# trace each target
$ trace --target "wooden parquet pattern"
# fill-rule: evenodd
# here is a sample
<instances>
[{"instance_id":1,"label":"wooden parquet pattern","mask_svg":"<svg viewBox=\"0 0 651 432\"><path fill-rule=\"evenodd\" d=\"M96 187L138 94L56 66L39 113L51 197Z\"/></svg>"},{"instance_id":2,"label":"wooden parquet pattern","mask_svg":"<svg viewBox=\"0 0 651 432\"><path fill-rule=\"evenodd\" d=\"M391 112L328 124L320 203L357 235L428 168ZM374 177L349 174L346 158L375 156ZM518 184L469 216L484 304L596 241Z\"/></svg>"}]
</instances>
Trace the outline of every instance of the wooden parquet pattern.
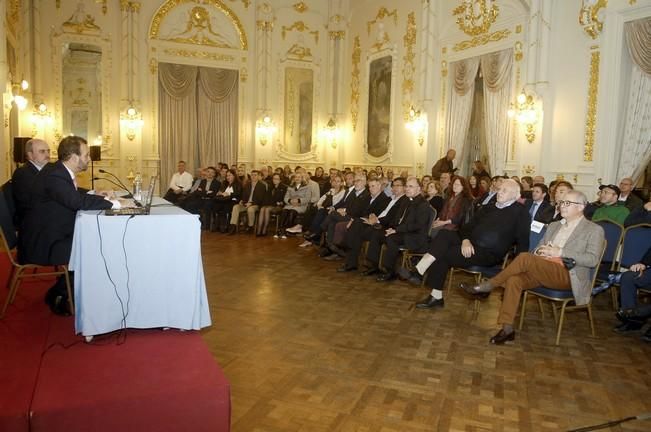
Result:
<instances>
[{"instance_id":1,"label":"wooden parquet pattern","mask_svg":"<svg viewBox=\"0 0 651 432\"><path fill-rule=\"evenodd\" d=\"M500 296L495 292L483 305L478 317L472 318L472 305L455 289L445 298L446 308L433 311L414 310L412 304L428 293L404 282L379 283L355 273L336 273L339 262L327 262L318 258L315 249L298 249L299 239L275 240L269 237L258 239L248 235L227 236L215 233L203 233L203 255L213 326L202 333L232 385L232 431L307 432L330 431L352 432L471 431L561 431L651 411L651 346L638 339L640 334L620 336L610 330L615 322L607 293L595 299L597 338L590 338L587 318L583 312L569 314L559 348L554 346L555 328L550 310L543 322L535 302L530 303L524 328L513 345L498 347L488 345L488 338L495 332ZM651 421L635 421L611 430L651 431Z\"/></svg>"}]
</instances>

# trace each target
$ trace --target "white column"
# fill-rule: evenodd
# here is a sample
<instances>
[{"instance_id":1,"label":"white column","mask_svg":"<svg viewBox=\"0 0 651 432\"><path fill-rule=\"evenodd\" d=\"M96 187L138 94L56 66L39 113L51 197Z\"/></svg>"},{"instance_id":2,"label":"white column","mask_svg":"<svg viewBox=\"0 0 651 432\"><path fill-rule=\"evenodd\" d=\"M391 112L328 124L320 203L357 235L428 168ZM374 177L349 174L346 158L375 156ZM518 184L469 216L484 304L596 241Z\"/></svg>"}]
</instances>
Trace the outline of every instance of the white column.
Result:
<instances>
[{"instance_id":1,"label":"white column","mask_svg":"<svg viewBox=\"0 0 651 432\"><path fill-rule=\"evenodd\" d=\"M10 149L9 140L8 117L9 113L5 109L4 100L0 100L0 120L2 123L1 127L2 133L0 133L0 182L4 183L11 176ZM7 88L7 82L8 66L6 60L7 55L6 46L6 28L4 24L0 26L0 93L4 94ZM6 14L6 0L0 0L0 17L3 21Z\"/></svg>"}]
</instances>

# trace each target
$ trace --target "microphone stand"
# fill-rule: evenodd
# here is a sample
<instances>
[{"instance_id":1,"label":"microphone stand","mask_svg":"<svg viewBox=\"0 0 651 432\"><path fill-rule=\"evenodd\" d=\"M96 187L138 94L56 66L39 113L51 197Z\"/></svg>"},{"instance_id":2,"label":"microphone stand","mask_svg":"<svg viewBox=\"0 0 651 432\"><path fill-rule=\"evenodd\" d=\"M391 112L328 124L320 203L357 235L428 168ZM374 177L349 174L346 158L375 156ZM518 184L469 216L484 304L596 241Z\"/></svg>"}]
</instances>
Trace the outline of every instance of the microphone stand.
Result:
<instances>
[{"instance_id":1,"label":"microphone stand","mask_svg":"<svg viewBox=\"0 0 651 432\"><path fill-rule=\"evenodd\" d=\"M128 198L133 198L133 196L131 193L129 188L124 185L118 177L113 174L109 172L104 170L105 169L100 169L99 172L103 174L107 174L116 179L119 184L124 190L128 192L129 195ZM113 182L114 184L116 183L114 182Z\"/></svg>"},{"instance_id":2,"label":"microphone stand","mask_svg":"<svg viewBox=\"0 0 651 432\"><path fill-rule=\"evenodd\" d=\"M117 186L121 189L125 190L127 193L128 194L123 197L125 198L133 198L133 196L128 189L124 188L124 185L119 184L116 182L108 178L98 177L93 177L92 181L97 180L104 180L109 182Z\"/></svg>"}]
</instances>

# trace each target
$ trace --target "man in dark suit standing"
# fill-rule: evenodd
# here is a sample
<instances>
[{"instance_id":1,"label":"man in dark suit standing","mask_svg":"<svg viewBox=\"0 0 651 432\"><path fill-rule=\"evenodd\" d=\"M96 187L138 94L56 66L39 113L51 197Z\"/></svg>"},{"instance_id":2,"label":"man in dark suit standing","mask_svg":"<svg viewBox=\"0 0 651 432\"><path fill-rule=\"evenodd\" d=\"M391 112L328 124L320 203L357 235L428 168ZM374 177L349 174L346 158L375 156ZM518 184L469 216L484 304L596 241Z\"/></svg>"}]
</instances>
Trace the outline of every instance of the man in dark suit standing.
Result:
<instances>
[{"instance_id":1,"label":"man in dark suit standing","mask_svg":"<svg viewBox=\"0 0 651 432\"><path fill-rule=\"evenodd\" d=\"M531 217L531 220L547 224L551 223L554 215L555 208L549 202L547 198L548 189L546 185L541 183L533 185L532 189L532 199L527 199L525 202L525 207Z\"/></svg>"},{"instance_id":2,"label":"man in dark suit standing","mask_svg":"<svg viewBox=\"0 0 651 432\"><path fill-rule=\"evenodd\" d=\"M47 166L36 178L34 186L33 204L26 214L23 223L23 229L19 241L19 245L26 262L43 265L67 265L69 261L72 245L76 212L80 210L96 210L121 207L119 201L110 201L106 197L79 192L76 182L76 174L87 169L90 159L88 146L85 139L75 136L70 136L63 139L58 147L58 160L55 164ZM56 314L69 314L67 307L67 292L64 278L60 277L56 284L46 294L46 302Z\"/></svg>"},{"instance_id":3,"label":"man in dark suit standing","mask_svg":"<svg viewBox=\"0 0 651 432\"><path fill-rule=\"evenodd\" d=\"M12 188L14 201L16 205L15 224L20 232L22 219L27 211L31 206L31 202L33 193L33 183L36 177L39 173L50 161L50 150L48 144L44 141L40 139L30 139L25 145L25 156L27 161L23 166L16 169L13 174L12 179Z\"/></svg>"}]
</instances>

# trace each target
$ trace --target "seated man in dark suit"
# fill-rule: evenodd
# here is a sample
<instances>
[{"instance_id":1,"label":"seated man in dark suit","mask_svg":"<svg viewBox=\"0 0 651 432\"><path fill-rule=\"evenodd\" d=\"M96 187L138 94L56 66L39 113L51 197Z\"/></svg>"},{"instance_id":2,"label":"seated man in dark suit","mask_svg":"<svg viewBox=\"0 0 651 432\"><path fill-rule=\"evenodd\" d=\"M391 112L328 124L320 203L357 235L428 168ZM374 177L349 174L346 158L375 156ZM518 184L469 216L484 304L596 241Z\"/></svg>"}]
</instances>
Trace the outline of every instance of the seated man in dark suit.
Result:
<instances>
[{"instance_id":1,"label":"seated man in dark suit","mask_svg":"<svg viewBox=\"0 0 651 432\"><path fill-rule=\"evenodd\" d=\"M489 190L483 195L478 198L475 202L475 212L485 207L492 208L491 205L494 204L497 198L497 194L499 190L504 179L504 177L500 176L494 176L491 180L491 185Z\"/></svg>"},{"instance_id":2,"label":"seated man in dark suit","mask_svg":"<svg viewBox=\"0 0 651 432\"><path fill-rule=\"evenodd\" d=\"M36 177L40 172L50 161L50 150L48 144L44 141L40 139L30 139L25 145L25 155L27 162L21 167L15 170L12 177L12 185L13 197L16 207L16 212L14 222L19 231L24 216L32 204L33 187L33 183Z\"/></svg>"},{"instance_id":3,"label":"seated man in dark suit","mask_svg":"<svg viewBox=\"0 0 651 432\"><path fill-rule=\"evenodd\" d=\"M626 227L639 224L646 223L651 223L651 198L650 201L646 203L643 206L635 208L633 211L632 210L625 220L624 225Z\"/></svg>"},{"instance_id":4,"label":"seated man in dark suit","mask_svg":"<svg viewBox=\"0 0 651 432\"><path fill-rule=\"evenodd\" d=\"M347 211L348 220L337 222L334 227L334 233L332 237L332 244L328 247L339 256L344 256L345 253L341 246L345 247L345 238L349 229L355 221L366 219L372 216L374 217L378 214L382 213L391 200L383 191L382 185L377 177L368 181L368 185L369 199L366 203L366 207L361 206L350 209L350 212ZM333 260L338 258L332 257ZM364 204L362 201L360 204Z\"/></svg>"},{"instance_id":5,"label":"seated man in dark suit","mask_svg":"<svg viewBox=\"0 0 651 432\"><path fill-rule=\"evenodd\" d=\"M450 267L493 266L501 262L509 249L516 244L516 253L527 252L529 245L530 217L523 205L517 202L520 197L520 185L512 179L504 179L497 194L496 202L484 211L475 213L470 222L462 226L459 231L441 231L430 244L428 252L415 267L423 275L428 268L426 282L431 291L430 295L415 306L420 309L444 306L442 288Z\"/></svg>"},{"instance_id":6,"label":"seated man in dark suit","mask_svg":"<svg viewBox=\"0 0 651 432\"><path fill-rule=\"evenodd\" d=\"M531 216L533 221L537 221L547 225L551 222L554 215L554 207L550 204L547 196L548 192L548 188L545 184L537 183L532 188L532 199L525 200L525 207Z\"/></svg>"},{"instance_id":7,"label":"seated man in dark suit","mask_svg":"<svg viewBox=\"0 0 651 432\"><path fill-rule=\"evenodd\" d=\"M347 221L354 217L360 217L370 201L370 194L366 186L367 180L365 174L359 173L354 175L354 185L347 191L345 196L338 204L334 206L335 210L327 215L321 227L326 233L326 246L321 249L319 253L320 257L327 257L336 253L330 246L334 245L334 239L335 227L338 222Z\"/></svg>"},{"instance_id":8,"label":"seated man in dark suit","mask_svg":"<svg viewBox=\"0 0 651 432\"><path fill-rule=\"evenodd\" d=\"M192 191L180 206L189 212L195 214L199 214L202 220L202 229L208 229L209 219L214 206L214 199L221 186L220 182L216 179L217 171L215 167L209 167L204 170L204 178L200 180L196 188Z\"/></svg>"},{"instance_id":9,"label":"seated man in dark suit","mask_svg":"<svg viewBox=\"0 0 651 432\"><path fill-rule=\"evenodd\" d=\"M120 201L115 200L111 201L103 196L79 192L76 182L76 174L87 169L90 159L88 146L85 139L75 136L68 136L62 140L58 147L58 161L53 165L49 165L35 178L34 187L33 204L26 214L23 223L23 227L18 246L26 262L42 265L67 265L69 261L72 245L76 213L79 210L97 210L121 207ZM56 284L46 294L46 302L56 314L69 314L67 307L67 292L64 278L60 277Z\"/></svg>"},{"instance_id":10,"label":"seated man in dark suit","mask_svg":"<svg viewBox=\"0 0 651 432\"><path fill-rule=\"evenodd\" d=\"M392 280L396 278L396 266L401 247L405 247L413 251L421 251L426 247L431 220L432 210L428 203L421 194L421 187L416 177L409 177L406 182L405 193L408 200L407 204L400 209L397 215L397 220L392 226L382 231L382 236L375 236L370 239L367 255L367 261L371 262L371 267L363 274L370 275L378 273L380 265L386 270L377 277L379 282ZM381 264L380 262L381 247L386 242L386 248Z\"/></svg>"},{"instance_id":11,"label":"seated man in dark suit","mask_svg":"<svg viewBox=\"0 0 651 432\"><path fill-rule=\"evenodd\" d=\"M523 290L543 286L559 290L571 290L577 305L584 305L590 301L592 293L591 270L598 266L605 239L604 232L601 227L585 218L583 213L588 201L581 191L569 191L559 203L564 221L550 224L544 236L533 254L524 251L502 271L490 280L474 286L461 284L461 288L471 295L481 295L489 292L495 287L504 287L504 295L497 322L502 325L502 329L489 340L491 344L500 344L514 340L515 334L513 324ZM569 271L562 258L570 260L574 264Z\"/></svg>"},{"instance_id":12,"label":"seated man in dark suit","mask_svg":"<svg viewBox=\"0 0 651 432\"><path fill-rule=\"evenodd\" d=\"M255 224L255 216L259 209L264 203L266 193L268 185L264 181L260 180L261 172L257 170L253 170L250 174L250 181L245 182L243 189L242 198L240 202L233 206L231 214L229 234L234 234L239 220L239 216L241 212L246 211L247 215L248 228L247 232L253 231Z\"/></svg>"},{"instance_id":13,"label":"seated man in dark suit","mask_svg":"<svg viewBox=\"0 0 651 432\"><path fill-rule=\"evenodd\" d=\"M351 271L356 269L362 245L364 241L369 241L375 237L380 237L376 242L381 242L386 230L392 227L392 223L396 220L402 205L409 200L404 196L405 189L404 185L405 179L398 177L393 180L392 185L392 197L382 212L376 213L370 213L367 217L355 219L346 233L344 239L344 243L347 248L345 264L337 270L343 272Z\"/></svg>"}]
</instances>

